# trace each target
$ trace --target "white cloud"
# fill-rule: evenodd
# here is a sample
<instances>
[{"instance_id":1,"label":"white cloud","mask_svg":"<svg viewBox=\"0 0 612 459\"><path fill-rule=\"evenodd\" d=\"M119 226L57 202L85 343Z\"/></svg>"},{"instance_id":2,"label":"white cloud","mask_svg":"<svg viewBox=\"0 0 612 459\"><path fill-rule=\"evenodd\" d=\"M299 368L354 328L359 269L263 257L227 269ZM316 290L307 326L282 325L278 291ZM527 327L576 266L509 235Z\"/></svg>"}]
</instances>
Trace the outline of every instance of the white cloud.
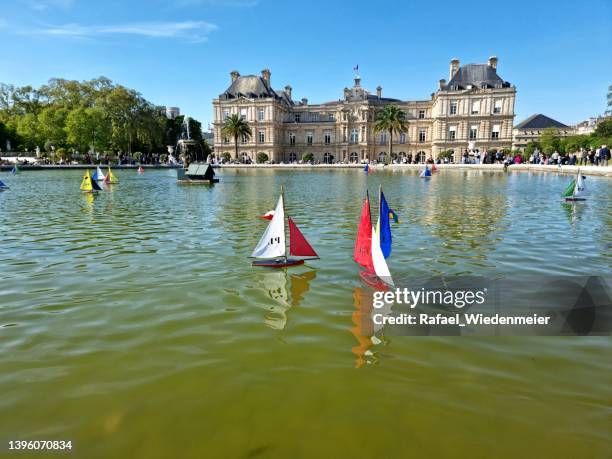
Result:
<instances>
[{"instance_id":1,"label":"white cloud","mask_svg":"<svg viewBox=\"0 0 612 459\"><path fill-rule=\"evenodd\" d=\"M39 29L39 32L47 35L66 36L80 38L92 38L96 36L107 35L135 35L154 38L174 38L181 39L193 42L202 42L207 40L207 36L218 28L216 25L203 21L166 22L160 21L158 22L137 22L118 24L84 26L79 24L72 23L55 26L50 26Z\"/></svg>"}]
</instances>

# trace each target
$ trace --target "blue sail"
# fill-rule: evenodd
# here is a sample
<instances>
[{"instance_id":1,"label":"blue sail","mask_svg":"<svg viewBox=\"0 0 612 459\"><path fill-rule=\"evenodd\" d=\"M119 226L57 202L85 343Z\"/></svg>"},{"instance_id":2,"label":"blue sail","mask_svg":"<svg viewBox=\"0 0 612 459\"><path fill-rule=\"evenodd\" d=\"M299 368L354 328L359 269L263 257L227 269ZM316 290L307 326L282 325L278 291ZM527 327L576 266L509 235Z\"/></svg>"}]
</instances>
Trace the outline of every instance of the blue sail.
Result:
<instances>
[{"instance_id":1,"label":"blue sail","mask_svg":"<svg viewBox=\"0 0 612 459\"><path fill-rule=\"evenodd\" d=\"M367 163L364 167L363 171L367 173L369 172L369 166Z\"/></svg>"},{"instance_id":2,"label":"blue sail","mask_svg":"<svg viewBox=\"0 0 612 459\"><path fill-rule=\"evenodd\" d=\"M5 183L0 180L0 189L5 189L9 188Z\"/></svg>"},{"instance_id":3,"label":"blue sail","mask_svg":"<svg viewBox=\"0 0 612 459\"><path fill-rule=\"evenodd\" d=\"M391 253L392 238L390 224L390 215L392 211L389 207L384 195L381 189L380 198L380 211L379 220L380 224L379 228L380 244L381 250L385 259L388 258Z\"/></svg>"}]
</instances>

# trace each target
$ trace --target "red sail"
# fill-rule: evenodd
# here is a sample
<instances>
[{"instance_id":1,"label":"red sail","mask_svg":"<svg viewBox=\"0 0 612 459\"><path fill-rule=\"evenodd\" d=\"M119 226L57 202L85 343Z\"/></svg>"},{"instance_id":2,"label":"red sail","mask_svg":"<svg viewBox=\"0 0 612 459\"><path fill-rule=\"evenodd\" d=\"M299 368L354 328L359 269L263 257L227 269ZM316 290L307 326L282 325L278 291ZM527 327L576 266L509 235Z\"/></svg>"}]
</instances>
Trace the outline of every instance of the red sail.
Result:
<instances>
[{"instance_id":1,"label":"red sail","mask_svg":"<svg viewBox=\"0 0 612 459\"><path fill-rule=\"evenodd\" d=\"M290 233L290 255L295 256L314 257L318 257L317 253L313 249L290 217L288 217L288 221Z\"/></svg>"},{"instance_id":2,"label":"red sail","mask_svg":"<svg viewBox=\"0 0 612 459\"><path fill-rule=\"evenodd\" d=\"M359 264L369 270L374 271L371 251L372 237L372 227L370 209L369 198L366 198L362 209L354 251L354 260Z\"/></svg>"}]
</instances>

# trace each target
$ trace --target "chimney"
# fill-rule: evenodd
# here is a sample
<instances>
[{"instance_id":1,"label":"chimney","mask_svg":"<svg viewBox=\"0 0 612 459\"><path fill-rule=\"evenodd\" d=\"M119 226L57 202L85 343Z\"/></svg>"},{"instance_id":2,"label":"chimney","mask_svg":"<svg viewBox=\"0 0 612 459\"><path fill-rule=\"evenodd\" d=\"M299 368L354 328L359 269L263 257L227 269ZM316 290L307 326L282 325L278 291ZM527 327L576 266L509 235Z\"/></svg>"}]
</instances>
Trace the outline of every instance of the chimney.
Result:
<instances>
[{"instance_id":1,"label":"chimney","mask_svg":"<svg viewBox=\"0 0 612 459\"><path fill-rule=\"evenodd\" d=\"M379 99L381 98L382 91L382 87L381 86L377 86L376 90L376 94Z\"/></svg>"},{"instance_id":2,"label":"chimney","mask_svg":"<svg viewBox=\"0 0 612 459\"><path fill-rule=\"evenodd\" d=\"M267 69L263 69L261 72L262 77L268 86L270 86L270 78L271 74L270 70L266 68Z\"/></svg>"},{"instance_id":3,"label":"chimney","mask_svg":"<svg viewBox=\"0 0 612 459\"><path fill-rule=\"evenodd\" d=\"M308 99L304 97L304 98L301 99L302 105L307 105L308 103Z\"/></svg>"},{"instance_id":4,"label":"chimney","mask_svg":"<svg viewBox=\"0 0 612 459\"><path fill-rule=\"evenodd\" d=\"M497 67L498 59L496 56L490 56L488 60L488 65L494 69L498 68Z\"/></svg>"},{"instance_id":5,"label":"chimney","mask_svg":"<svg viewBox=\"0 0 612 459\"><path fill-rule=\"evenodd\" d=\"M440 79L439 82L439 90L445 89L444 88L446 84L446 80L444 79Z\"/></svg>"},{"instance_id":6,"label":"chimney","mask_svg":"<svg viewBox=\"0 0 612 459\"><path fill-rule=\"evenodd\" d=\"M287 94L290 100L292 97L292 87L290 85L286 85L284 89L286 94Z\"/></svg>"},{"instance_id":7,"label":"chimney","mask_svg":"<svg viewBox=\"0 0 612 459\"><path fill-rule=\"evenodd\" d=\"M239 76L240 78L240 75L238 71L234 70L235 71L230 72L232 83L236 81Z\"/></svg>"},{"instance_id":8,"label":"chimney","mask_svg":"<svg viewBox=\"0 0 612 459\"><path fill-rule=\"evenodd\" d=\"M451 60L450 65L450 78L448 79L452 79L453 77L457 72L459 68L460 63L459 59L454 58L454 59Z\"/></svg>"},{"instance_id":9,"label":"chimney","mask_svg":"<svg viewBox=\"0 0 612 459\"><path fill-rule=\"evenodd\" d=\"M347 100L348 100L349 96L349 90L346 86L344 89L344 99Z\"/></svg>"}]
</instances>

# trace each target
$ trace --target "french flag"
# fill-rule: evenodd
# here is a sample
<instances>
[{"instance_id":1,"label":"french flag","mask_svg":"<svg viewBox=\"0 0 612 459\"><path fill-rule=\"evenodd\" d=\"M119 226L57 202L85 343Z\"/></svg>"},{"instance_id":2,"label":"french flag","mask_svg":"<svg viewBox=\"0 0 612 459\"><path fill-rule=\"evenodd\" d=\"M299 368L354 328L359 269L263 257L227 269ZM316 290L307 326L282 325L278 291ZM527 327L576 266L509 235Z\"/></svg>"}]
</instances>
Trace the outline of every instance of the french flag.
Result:
<instances>
[{"instance_id":1,"label":"french flag","mask_svg":"<svg viewBox=\"0 0 612 459\"><path fill-rule=\"evenodd\" d=\"M358 63L353 69L355 72L359 70L359 68Z\"/></svg>"}]
</instances>

